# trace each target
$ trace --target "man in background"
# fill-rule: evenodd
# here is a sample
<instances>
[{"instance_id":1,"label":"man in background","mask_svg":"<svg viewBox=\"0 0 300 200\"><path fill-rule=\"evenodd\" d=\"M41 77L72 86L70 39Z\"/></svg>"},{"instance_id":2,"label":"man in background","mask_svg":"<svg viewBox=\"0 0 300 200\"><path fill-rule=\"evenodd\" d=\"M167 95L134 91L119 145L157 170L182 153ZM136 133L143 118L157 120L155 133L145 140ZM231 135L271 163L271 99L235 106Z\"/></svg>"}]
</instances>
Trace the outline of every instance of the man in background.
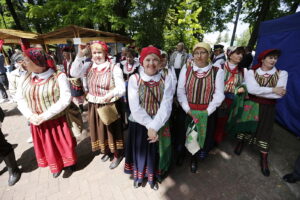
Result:
<instances>
[{"instance_id":1,"label":"man in background","mask_svg":"<svg viewBox=\"0 0 300 200\"><path fill-rule=\"evenodd\" d=\"M173 67L174 67L177 79L179 78L180 71L181 69L186 63L188 55L187 54L184 50L184 43L181 42L177 44L177 50L174 52L173 53L170 58L170 66Z\"/></svg>"}]
</instances>

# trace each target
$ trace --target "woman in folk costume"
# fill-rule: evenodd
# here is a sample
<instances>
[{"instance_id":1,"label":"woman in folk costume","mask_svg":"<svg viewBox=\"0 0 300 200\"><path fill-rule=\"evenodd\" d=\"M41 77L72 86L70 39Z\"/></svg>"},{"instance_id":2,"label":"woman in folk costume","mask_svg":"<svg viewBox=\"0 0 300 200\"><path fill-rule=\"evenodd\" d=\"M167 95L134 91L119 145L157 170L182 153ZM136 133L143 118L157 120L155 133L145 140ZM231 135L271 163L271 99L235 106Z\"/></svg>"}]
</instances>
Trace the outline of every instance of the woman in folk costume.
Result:
<instances>
[{"instance_id":1,"label":"woman in folk costume","mask_svg":"<svg viewBox=\"0 0 300 200\"><path fill-rule=\"evenodd\" d=\"M254 117L259 121L256 124L256 130L253 134L247 133L239 133L237 137L239 141L235 149L235 153L239 156L243 148L244 140L250 143L254 143L260 152L261 156L261 169L264 176L269 176L270 172L268 166L268 160L267 160L269 149L270 139L271 139L274 120L275 115L275 111L276 99L282 98L286 93L286 88L288 77L288 73L283 70L278 70L275 66L280 55L280 50L276 49L268 49L259 54L258 59L258 64L252 67L252 70L249 70L246 75L245 78L247 89L249 93L249 99L256 104L248 109L254 109L257 111L257 115Z\"/></svg>"},{"instance_id":2,"label":"woman in folk costume","mask_svg":"<svg viewBox=\"0 0 300 200\"><path fill-rule=\"evenodd\" d=\"M123 71L124 77L125 82L128 82L129 78L132 74L136 73L140 65L138 61L138 60L135 59L135 55L136 55L135 51L132 49L127 49L125 53L125 57L126 59L120 62L121 66L119 67L121 67Z\"/></svg>"},{"instance_id":3,"label":"woman in folk costume","mask_svg":"<svg viewBox=\"0 0 300 200\"><path fill-rule=\"evenodd\" d=\"M132 174L134 179L134 187L139 187L142 183L144 178L147 178L151 188L157 191L158 187L157 181L160 181L160 176L169 169L171 157L171 148L170 133L167 121L169 119L172 107L172 101L173 97L172 90L172 80L170 76L163 77L159 71L161 63L161 55L160 50L152 46L150 46L142 49L140 60L142 67L139 72L131 76L129 80L128 90L129 102L131 113L131 120L129 123L129 133L126 148L125 173Z\"/></svg>"},{"instance_id":4,"label":"woman in folk costume","mask_svg":"<svg viewBox=\"0 0 300 200\"><path fill-rule=\"evenodd\" d=\"M24 53L24 62L29 72L25 75L23 80L20 83L17 90L18 107L21 112L30 122L31 130L37 162L39 167L45 167L49 166L54 178L59 176L63 168L73 170L72 166L76 164L77 158L75 150L76 143L71 130L67 121L66 110L71 101L71 94L68 81L66 76L64 73L57 71L53 61L43 50L36 48L29 48Z\"/></svg>"},{"instance_id":5,"label":"woman in folk costume","mask_svg":"<svg viewBox=\"0 0 300 200\"><path fill-rule=\"evenodd\" d=\"M214 131L216 117L215 112L216 108L221 105L221 104L224 99L224 71L217 67L213 67L209 60L211 49L209 44L203 42L196 44L193 48L193 60L190 64L189 61L182 69L179 76L177 92L178 100L184 110L188 115L191 121L193 120L196 125L198 134L197 139L199 146L201 150L197 153L197 152L192 156L191 165L191 172L196 174L197 168L197 155L199 153L200 158L204 159L212 148L214 143Z\"/></svg>"},{"instance_id":6,"label":"woman in folk costume","mask_svg":"<svg viewBox=\"0 0 300 200\"><path fill-rule=\"evenodd\" d=\"M136 54L134 50L130 48L128 49L126 49L125 56L126 59L120 62L120 66L123 71L123 76L126 86L126 94L123 98L122 100L123 104L123 111L122 115L123 115L122 119L123 121L124 127L128 128L128 118L130 114L130 111L128 101L128 83L129 77L133 74L138 72L139 68L140 65L138 60L135 60L135 56Z\"/></svg>"},{"instance_id":7,"label":"woman in folk costume","mask_svg":"<svg viewBox=\"0 0 300 200\"><path fill-rule=\"evenodd\" d=\"M244 75L247 71L240 67L239 68L239 64L243 58L245 52L243 47L229 47L227 51L227 55L228 59L221 67L224 71L224 87L225 99L222 104L218 109L218 115L215 136L214 136L216 144L220 144L223 140L225 135L225 127L228 117L230 111L230 107L233 102L234 97L236 92L241 93L245 92L244 87Z\"/></svg>"},{"instance_id":8,"label":"woman in folk costume","mask_svg":"<svg viewBox=\"0 0 300 200\"><path fill-rule=\"evenodd\" d=\"M72 101L77 105L79 106L81 112L83 112L84 94L84 90L82 82L80 78L73 78L70 74L71 67L73 62L74 58L72 55L72 50L70 47L66 47L64 48L63 49L63 58L64 58L63 62L64 70L67 76L70 83L71 93L72 97Z\"/></svg>"},{"instance_id":9,"label":"woman in folk costume","mask_svg":"<svg viewBox=\"0 0 300 200\"><path fill-rule=\"evenodd\" d=\"M120 118L121 108L121 103L120 99L125 93L125 85L122 71L119 66L112 63L108 58L108 47L103 41L93 41L91 45L92 60L88 62L84 56L89 47L80 45L77 57L72 64L71 72L71 76L79 78L84 76L86 73L89 92L86 97L89 103L88 106L88 117L92 148L92 151L100 150L104 154L101 159L104 162L108 160L113 153L114 159L108 168L112 169L116 168L122 160L124 147L124 141L122 129L122 123Z\"/></svg>"}]
</instances>

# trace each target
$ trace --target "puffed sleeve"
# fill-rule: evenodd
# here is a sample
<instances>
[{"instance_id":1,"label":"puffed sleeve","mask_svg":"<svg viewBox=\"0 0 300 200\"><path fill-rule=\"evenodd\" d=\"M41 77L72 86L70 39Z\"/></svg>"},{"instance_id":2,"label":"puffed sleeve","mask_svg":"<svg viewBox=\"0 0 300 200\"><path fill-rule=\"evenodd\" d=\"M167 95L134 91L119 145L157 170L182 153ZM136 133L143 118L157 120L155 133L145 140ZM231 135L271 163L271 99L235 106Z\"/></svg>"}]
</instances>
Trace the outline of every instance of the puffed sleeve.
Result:
<instances>
[{"instance_id":1,"label":"puffed sleeve","mask_svg":"<svg viewBox=\"0 0 300 200\"><path fill-rule=\"evenodd\" d=\"M185 85L186 81L186 73L187 69L185 64L181 69L178 81L177 91L177 95L178 101L185 112L187 113L190 109L187 98L186 93Z\"/></svg>"},{"instance_id":2,"label":"puffed sleeve","mask_svg":"<svg viewBox=\"0 0 300 200\"><path fill-rule=\"evenodd\" d=\"M16 99L18 107L18 108L22 114L25 118L29 119L33 114L30 108L29 108L26 100L22 93L22 86L25 79L26 76L27 78L27 75L26 75L22 77L18 85L16 95Z\"/></svg>"},{"instance_id":3,"label":"puffed sleeve","mask_svg":"<svg viewBox=\"0 0 300 200\"><path fill-rule=\"evenodd\" d=\"M126 91L125 84L123 76L123 73L121 69L119 64L116 64L114 67L113 73L113 77L115 82L115 87L112 91L114 96L119 97L125 96L124 95Z\"/></svg>"},{"instance_id":4,"label":"puffed sleeve","mask_svg":"<svg viewBox=\"0 0 300 200\"><path fill-rule=\"evenodd\" d=\"M91 66L91 61L86 61L86 57L82 57L76 56L75 60L73 62L70 70L70 74L72 77L79 78L84 77L88 68Z\"/></svg>"},{"instance_id":5,"label":"puffed sleeve","mask_svg":"<svg viewBox=\"0 0 300 200\"><path fill-rule=\"evenodd\" d=\"M288 72L283 70L281 70L279 75L279 79L277 83L276 87L284 87L282 88L286 89L288 78ZM274 99L278 99L283 97L281 96L276 94L272 92L272 93L257 95L257 96L265 98Z\"/></svg>"},{"instance_id":6,"label":"puffed sleeve","mask_svg":"<svg viewBox=\"0 0 300 200\"><path fill-rule=\"evenodd\" d=\"M273 88L269 87L261 87L257 82L255 78L254 72L253 70L249 70L246 75L245 78L245 80L248 92L251 94L259 96L260 95L271 94Z\"/></svg>"},{"instance_id":7,"label":"puffed sleeve","mask_svg":"<svg viewBox=\"0 0 300 200\"><path fill-rule=\"evenodd\" d=\"M212 114L216 109L219 105L220 106L223 101L225 97L224 92L224 72L223 70L219 68L216 76L215 85L215 90L214 92L212 101L209 104L207 109L208 115Z\"/></svg>"}]
</instances>

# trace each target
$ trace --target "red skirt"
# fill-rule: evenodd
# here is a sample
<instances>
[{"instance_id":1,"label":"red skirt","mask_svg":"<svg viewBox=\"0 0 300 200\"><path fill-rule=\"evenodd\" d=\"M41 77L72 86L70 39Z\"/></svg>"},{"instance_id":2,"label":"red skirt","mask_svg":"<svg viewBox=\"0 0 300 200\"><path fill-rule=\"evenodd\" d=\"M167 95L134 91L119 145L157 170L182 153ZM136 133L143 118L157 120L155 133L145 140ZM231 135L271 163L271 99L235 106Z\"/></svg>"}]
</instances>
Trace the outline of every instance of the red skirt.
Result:
<instances>
[{"instance_id":1,"label":"red skirt","mask_svg":"<svg viewBox=\"0 0 300 200\"><path fill-rule=\"evenodd\" d=\"M226 135L225 131L225 127L229 117L227 114L226 116L218 117L217 120L217 124L215 133L214 138L216 143L219 144L223 141ZM222 102L226 104L227 109L226 109L229 114L231 104L233 103L233 100L228 98L225 98L224 102Z\"/></svg>"},{"instance_id":2,"label":"red skirt","mask_svg":"<svg viewBox=\"0 0 300 200\"><path fill-rule=\"evenodd\" d=\"M77 156L75 151L76 141L70 129L65 116L44 122L38 126L30 124L34 147L35 152L37 161L39 167L45 167L49 166L52 173L56 173L61 171L65 167L71 166L75 164L77 160Z\"/></svg>"}]
</instances>

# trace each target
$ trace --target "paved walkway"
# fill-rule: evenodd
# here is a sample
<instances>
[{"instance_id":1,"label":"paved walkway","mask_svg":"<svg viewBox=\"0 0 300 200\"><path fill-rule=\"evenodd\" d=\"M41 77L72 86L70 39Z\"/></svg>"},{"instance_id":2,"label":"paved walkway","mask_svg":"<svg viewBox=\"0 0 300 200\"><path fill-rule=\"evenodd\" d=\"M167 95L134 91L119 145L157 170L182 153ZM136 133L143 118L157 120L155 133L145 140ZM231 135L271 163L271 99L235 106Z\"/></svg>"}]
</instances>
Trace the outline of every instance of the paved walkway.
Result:
<instances>
[{"instance_id":1,"label":"paved walkway","mask_svg":"<svg viewBox=\"0 0 300 200\"><path fill-rule=\"evenodd\" d=\"M91 152L90 145L90 138L84 137L79 143L77 148L78 156L78 170L68 178L64 178L62 174L57 180L53 178L48 168L38 168L36 162L32 144L26 142L29 136L29 128L25 119L18 111L15 104L11 104L5 103L0 105L6 111L6 117L2 129L7 136L8 141L13 144L17 144L15 151L18 162L23 171L21 179L14 187L7 187L8 172L6 171L4 161L0 165L0 199L5 200L18 199L27 200L41 200L45 199L52 200L76 200L101 199L105 200L112 199L120 200L125 199L137 199L142 200L153 199L220 199L230 200L234 199L243 200L253 199L262 200L276 200L282 199L287 200L300 199L300 183L294 184L287 184L281 180L282 175L291 171L294 162L300 151L300 141L293 135L287 132L277 124L275 127L275 132L271 148L270 158L271 176L267 178L260 173L258 154L251 148L246 148L242 155L238 157L232 153L234 144L229 137L220 147L221 151L217 151L202 163L199 163L199 170L197 174L191 174L189 171L189 160L181 167L173 166L169 176L160 185L159 191L154 191L150 189L149 185L136 189L133 188L133 182L127 174L123 174L124 160L117 169L111 171L108 167L110 162L102 163L100 157Z\"/></svg>"}]
</instances>

